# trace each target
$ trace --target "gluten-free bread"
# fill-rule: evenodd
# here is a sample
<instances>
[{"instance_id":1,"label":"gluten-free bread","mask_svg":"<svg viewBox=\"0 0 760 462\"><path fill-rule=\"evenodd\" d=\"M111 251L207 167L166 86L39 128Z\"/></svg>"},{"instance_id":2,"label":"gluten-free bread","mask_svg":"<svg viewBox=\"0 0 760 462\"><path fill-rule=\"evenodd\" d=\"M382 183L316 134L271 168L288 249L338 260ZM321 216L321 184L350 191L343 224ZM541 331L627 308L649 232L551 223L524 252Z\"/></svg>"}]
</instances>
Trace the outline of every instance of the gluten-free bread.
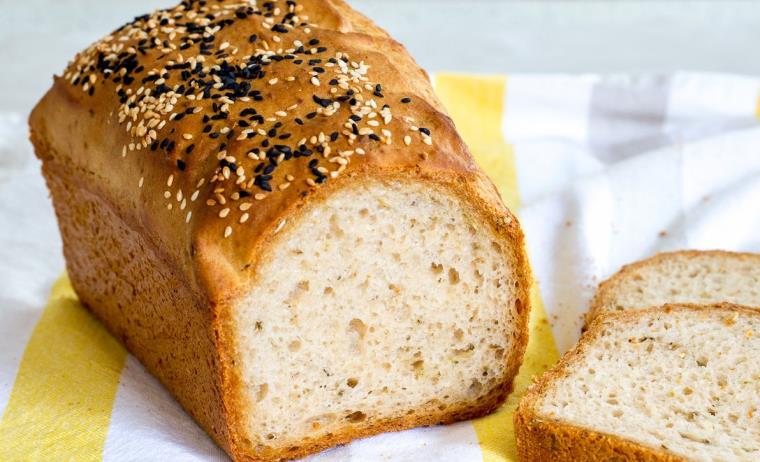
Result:
<instances>
[{"instance_id":1,"label":"gluten-free bread","mask_svg":"<svg viewBox=\"0 0 760 462\"><path fill-rule=\"evenodd\" d=\"M137 18L78 54L35 108L30 119L31 137L52 197L63 238L68 274L82 302L171 392L185 409L236 460L266 461L293 458L379 432L468 419L496 410L510 391L526 346L530 278L520 226L471 156L431 88L429 80L400 44L340 0L267 1L187 0L177 6Z\"/></svg>"},{"instance_id":2,"label":"gluten-free bread","mask_svg":"<svg viewBox=\"0 0 760 462\"><path fill-rule=\"evenodd\" d=\"M725 304L708 306L668 305L664 307L605 314L595 320L575 348L566 354L557 366L543 375L522 398L515 419L518 453L522 461L544 461L571 462L619 460L642 461L758 461L760 456L760 363L756 358L760 347L760 311Z\"/></svg>"},{"instance_id":3,"label":"gluten-free bread","mask_svg":"<svg viewBox=\"0 0 760 462\"><path fill-rule=\"evenodd\" d=\"M625 266L607 280L600 284L587 317L587 322L604 312L631 310L659 306L670 303L682 303L707 305L725 302L751 307L760 308L760 255L717 250L701 251L696 249L661 253L647 259Z\"/></svg>"}]
</instances>

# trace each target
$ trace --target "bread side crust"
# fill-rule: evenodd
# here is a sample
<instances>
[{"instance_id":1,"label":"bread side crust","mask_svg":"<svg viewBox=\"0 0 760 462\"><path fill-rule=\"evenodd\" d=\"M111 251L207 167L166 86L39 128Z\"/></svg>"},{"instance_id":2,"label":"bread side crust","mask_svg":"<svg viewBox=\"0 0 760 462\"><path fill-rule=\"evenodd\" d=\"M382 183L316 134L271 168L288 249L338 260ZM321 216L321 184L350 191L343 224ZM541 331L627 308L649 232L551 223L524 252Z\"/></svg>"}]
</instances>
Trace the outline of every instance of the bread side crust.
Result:
<instances>
[{"instance_id":1,"label":"bread side crust","mask_svg":"<svg viewBox=\"0 0 760 462\"><path fill-rule=\"evenodd\" d=\"M643 268L654 267L673 259L690 259L704 257L744 260L751 260L760 266L760 255L753 253L734 252L722 250L682 250L676 251L659 253L649 258L625 265L618 271L600 284L588 310L585 316L585 328L589 326L595 318L609 311L608 309L621 283Z\"/></svg>"},{"instance_id":2,"label":"bread side crust","mask_svg":"<svg viewBox=\"0 0 760 462\"><path fill-rule=\"evenodd\" d=\"M537 408L539 399L557 380L566 376L568 370L581 360L586 351L590 349L593 341L607 325L626 323L651 314L666 314L674 312L687 312L704 313L708 310L747 314L760 317L760 312L746 307L726 303L713 305L695 305L683 304L604 314L596 318L573 349L564 354L559 363L541 376L531 385L519 403L514 418L518 454L521 461L544 461L571 462L581 461L598 462L612 460L658 462L679 462L689 460L659 448L655 448L636 442L540 415Z\"/></svg>"}]
</instances>

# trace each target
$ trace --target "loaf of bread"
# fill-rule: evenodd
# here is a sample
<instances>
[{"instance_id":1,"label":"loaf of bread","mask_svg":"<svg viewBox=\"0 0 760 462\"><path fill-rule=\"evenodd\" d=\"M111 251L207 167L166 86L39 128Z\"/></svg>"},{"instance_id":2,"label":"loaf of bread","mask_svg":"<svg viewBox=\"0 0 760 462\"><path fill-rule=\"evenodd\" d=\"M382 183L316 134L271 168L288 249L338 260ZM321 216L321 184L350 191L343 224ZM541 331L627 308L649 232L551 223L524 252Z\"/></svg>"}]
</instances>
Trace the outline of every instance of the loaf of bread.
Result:
<instances>
[{"instance_id":1,"label":"loaf of bread","mask_svg":"<svg viewBox=\"0 0 760 462\"><path fill-rule=\"evenodd\" d=\"M473 418L497 409L510 391L527 342L529 272L520 226L469 153L432 90L429 80L400 44L340 0L265 1L187 0L176 7L141 16L79 53L32 112L30 134L56 209L70 278L83 303L166 386L191 416L236 460L277 460L298 457L369 434Z\"/></svg>"},{"instance_id":2,"label":"loaf of bread","mask_svg":"<svg viewBox=\"0 0 760 462\"><path fill-rule=\"evenodd\" d=\"M698 251L694 250L662 253L648 259L625 266L617 273L601 284L592 302L591 308L587 316L587 323L604 312L646 308L672 303L700 304L705 305L726 302L751 307L760 307L760 255L748 253L739 253L723 251Z\"/></svg>"},{"instance_id":3,"label":"loaf of bread","mask_svg":"<svg viewBox=\"0 0 760 462\"><path fill-rule=\"evenodd\" d=\"M565 355L558 365L534 383L519 404L515 419L518 452L521 461L579 462L584 461L760 461L760 362L756 359L760 348L760 311L733 305L689 306L669 305L659 308L605 314L596 319L576 347Z\"/></svg>"}]
</instances>

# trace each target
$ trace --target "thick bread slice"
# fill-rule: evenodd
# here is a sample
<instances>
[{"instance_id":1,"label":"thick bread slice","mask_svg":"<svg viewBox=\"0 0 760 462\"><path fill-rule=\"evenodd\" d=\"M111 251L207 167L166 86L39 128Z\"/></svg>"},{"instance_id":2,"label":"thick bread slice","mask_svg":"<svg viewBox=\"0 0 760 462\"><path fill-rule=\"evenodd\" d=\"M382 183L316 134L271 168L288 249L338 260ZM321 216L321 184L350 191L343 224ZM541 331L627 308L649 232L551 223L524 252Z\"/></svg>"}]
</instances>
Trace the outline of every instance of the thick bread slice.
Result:
<instances>
[{"instance_id":1,"label":"thick bread slice","mask_svg":"<svg viewBox=\"0 0 760 462\"><path fill-rule=\"evenodd\" d=\"M587 315L587 323L604 312L646 308L671 303L702 304L712 304L725 302L751 307L760 307L760 254L740 253L715 250L716 251L682 251L662 253L648 259L625 266L618 272L600 285Z\"/></svg>"},{"instance_id":2,"label":"thick bread slice","mask_svg":"<svg viewBox=\"0 0 760 462\"><path fill-rule=\"evenodd\" d=\"M68 273L81 300L168 389L182 405L233 459L266 461L293 458L379 432L455 421L482 415L498 407L511 389L526 346L530 275L520 226L469 152L434 93L427 76L398 42L340 0L187 0L172 8L138 17L77 55L30 116L31 137L51 194L61 230Z\"/></svg>"},{"instance_id":3,"label":"thick bread slice","mask_svg":"<svg viewBox=\"0 0 760 462\"><path fill-rule=\"evenodd\" d=\"M760 361L756 360L760 347L760 312L744 307L725 304L712 306L675 305L603 315L596 319L573 350L565 354L560 363L534 383L520 402L515 418L518 452L523 461L595 461L618 460L663 461L753 461L760 460Z\"/></svg>"}]
</instances>

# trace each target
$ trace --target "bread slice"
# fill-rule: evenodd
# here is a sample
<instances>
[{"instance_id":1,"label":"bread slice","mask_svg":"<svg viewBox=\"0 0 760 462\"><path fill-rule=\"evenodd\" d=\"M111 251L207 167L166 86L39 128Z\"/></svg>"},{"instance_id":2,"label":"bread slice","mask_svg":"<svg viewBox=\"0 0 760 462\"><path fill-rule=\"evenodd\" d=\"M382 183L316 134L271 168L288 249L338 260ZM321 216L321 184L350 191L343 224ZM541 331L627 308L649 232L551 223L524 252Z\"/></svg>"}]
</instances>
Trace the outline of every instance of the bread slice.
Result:
<instances>
[{"instance_id":1,"label":"bread slice","mask_svg":"<svg viewBox=\"0 0 760 462\"><path fill-rule=\"evenodd\" d=\"M587 322L604 312L628 310L658 306L668 303L712 304L725 302L752 307L760 307L760 254L740 253L714 250L716 251L682 251L663 253L642 261L625 266L618 272L600 285L587 316Z\"/></svg>"},{"instance_id":2,"label":"bread slice","mask_svg":"<svg viewBox=\"0 0 760 462\"><path fill-rule=\"evenodd\" d=\"M760 461L760 362L756 359L760 348L760 311L724 304L708 306L677 305L602 315L595 320L576 347L565 355L557 366L543 375L529 390L520 402L515 418L518 452L522 461L583 461L626 460L661 461L691 460Z\"/></svg>"}]
</instances>

